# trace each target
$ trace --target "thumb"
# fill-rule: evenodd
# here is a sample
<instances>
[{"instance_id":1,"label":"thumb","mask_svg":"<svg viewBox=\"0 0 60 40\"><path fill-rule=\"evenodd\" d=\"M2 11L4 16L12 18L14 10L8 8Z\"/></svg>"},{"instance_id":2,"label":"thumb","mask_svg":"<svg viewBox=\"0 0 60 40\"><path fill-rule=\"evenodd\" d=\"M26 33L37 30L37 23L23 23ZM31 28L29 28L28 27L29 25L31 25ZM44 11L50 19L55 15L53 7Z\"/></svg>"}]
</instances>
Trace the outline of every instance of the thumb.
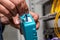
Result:
<instances>
[{"instance_id":1,"label":"thumb","mask_svg":"<svg viewBox=\"0 0 60 40\"><path fill-rule=\"evenodd\" d=\"M13 21L15 25L16 23L16 25L20 23L19 17L18 13L17 15L13 17Z\"/></svg>"},{"instance_id":2,"label":"thumb","mask_svg":"<svg viewBox=\"0 0 60 40\"><path fill-rule=\"evenodd\" d=\"M13 20L14 24L13 24L15 28L20 28L20 21L18 13L17 15L13 17Z\"/></svg>"}]
</instances>

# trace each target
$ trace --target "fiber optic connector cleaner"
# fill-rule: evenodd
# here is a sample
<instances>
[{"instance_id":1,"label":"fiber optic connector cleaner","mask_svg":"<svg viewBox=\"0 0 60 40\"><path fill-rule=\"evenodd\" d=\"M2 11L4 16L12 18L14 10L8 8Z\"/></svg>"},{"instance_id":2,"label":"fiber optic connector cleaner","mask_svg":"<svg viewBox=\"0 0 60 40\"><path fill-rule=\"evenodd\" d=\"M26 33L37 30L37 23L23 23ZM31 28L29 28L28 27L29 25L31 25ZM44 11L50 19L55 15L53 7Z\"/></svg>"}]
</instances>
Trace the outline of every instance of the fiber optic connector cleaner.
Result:
<instances>
[{"instance_id":1,"label":"fiber optic connector cleaner","mask_svg":"<svg viewBox=\"0 0 60 40\"><path fill-rule=\"evenodd\" d=\"M20 17L21 23L20 21L20 26L22 29L25 40L38 40L37 36L36 25L36 24L33 18L30 13L26 13L28 14L24 14L21 16Z\"/></svg>"}]
</instances>

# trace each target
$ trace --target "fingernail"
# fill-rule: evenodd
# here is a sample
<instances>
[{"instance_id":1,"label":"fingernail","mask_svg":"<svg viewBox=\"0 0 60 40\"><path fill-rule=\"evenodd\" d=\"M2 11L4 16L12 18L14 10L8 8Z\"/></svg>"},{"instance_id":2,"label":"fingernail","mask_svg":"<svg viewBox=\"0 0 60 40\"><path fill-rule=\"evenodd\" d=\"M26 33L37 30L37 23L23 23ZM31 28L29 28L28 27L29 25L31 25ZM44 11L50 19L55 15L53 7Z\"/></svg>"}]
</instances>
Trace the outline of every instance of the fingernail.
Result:
<instances>
[{"instance_id":1,"label":"fingernail","mask_svg":"<svg viewBox=\"0 0 60 40\"><path fill-rule=\"evenodd\" d=\"M16 19L16 24L19 24L19 20Z\"/></svg>"}]
</instances>

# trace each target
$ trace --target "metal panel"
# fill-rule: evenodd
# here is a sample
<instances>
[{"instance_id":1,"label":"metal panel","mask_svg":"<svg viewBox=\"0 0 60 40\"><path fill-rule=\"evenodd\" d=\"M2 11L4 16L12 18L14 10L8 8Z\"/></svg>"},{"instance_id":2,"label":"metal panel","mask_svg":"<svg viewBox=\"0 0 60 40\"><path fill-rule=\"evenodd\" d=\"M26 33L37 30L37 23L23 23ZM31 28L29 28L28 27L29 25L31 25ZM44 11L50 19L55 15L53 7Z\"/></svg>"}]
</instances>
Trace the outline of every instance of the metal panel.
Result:
<instances>
[{"instance_id":1,"label":"metal panel","mask_svg":"<svg viewBox=\"0 0 60 40\"><path fill-rule=\"evenodd\" d=\"M42 15L43 17L43 10L42 12L43 9L42 4L46 2L47 1L49 0L30 0L29 4L31 4L29 6L30 10L38 14L40 18ZM38 20L40 21L40 26L38 31L37 29L38 33L38 40L44 40L43 31L43 21L42 20Z\"/></svg>"}]
</instances>

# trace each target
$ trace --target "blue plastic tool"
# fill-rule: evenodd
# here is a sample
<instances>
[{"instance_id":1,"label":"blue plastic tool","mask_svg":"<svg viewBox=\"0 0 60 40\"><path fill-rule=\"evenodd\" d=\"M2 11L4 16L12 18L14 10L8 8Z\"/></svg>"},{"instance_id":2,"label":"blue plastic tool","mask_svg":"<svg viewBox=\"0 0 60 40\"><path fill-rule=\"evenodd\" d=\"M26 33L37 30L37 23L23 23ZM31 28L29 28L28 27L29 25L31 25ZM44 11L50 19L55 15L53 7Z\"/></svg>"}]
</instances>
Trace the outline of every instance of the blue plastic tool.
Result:
<instances>
[{"instance_id":1,"label":"blue plastic tool","mask_svg":"<svg viewBox=\"0 0 60 40\"><path fill-rule=\"evenodd\" d=\"M25 14L21 16L20 15L21 23L20 23L24 36L25 40L38 40L37 36L36 25L35 21L34 20L30 14L28 13L29 14Z\"/></svg>"}]
</instances>

